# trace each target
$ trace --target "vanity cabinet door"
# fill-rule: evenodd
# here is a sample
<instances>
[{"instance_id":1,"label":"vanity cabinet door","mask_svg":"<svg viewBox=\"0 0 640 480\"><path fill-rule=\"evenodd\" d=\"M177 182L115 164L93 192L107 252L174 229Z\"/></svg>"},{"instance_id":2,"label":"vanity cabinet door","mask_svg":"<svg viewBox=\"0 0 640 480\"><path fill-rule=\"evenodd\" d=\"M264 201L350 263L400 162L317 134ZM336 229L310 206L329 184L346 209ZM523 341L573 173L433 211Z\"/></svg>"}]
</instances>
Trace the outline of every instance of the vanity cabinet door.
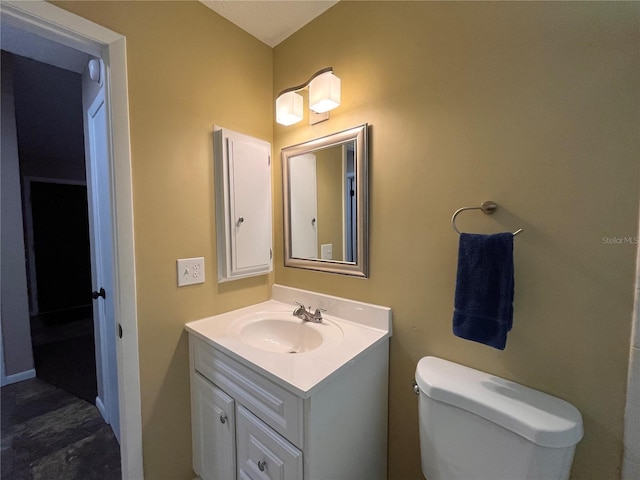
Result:
<instances>
[{"instance_id":1,"label":"vanity cabinet door","mask_svg":"<svg viewBox=\"0 0 640 480\"><path fill-rule=\"evenodd\" d=\"M193 386L192 390L193 400L192 410L193 450L193 469L204 480L210 480L231 479L235 478L235 401L218 388L196 373L193 377Z\"/></svg>"},{"instance_id":2,"label":"vanity cabinet door","mask_svg":"<svg viewBox=\"0 0 640 480\"><path fill-rule=\"evenodd\" d=\"M271 188L271 145L264 141L222 128L216 128L214 134L216 174L216 207L218 254L218 281L222 282L245 277L266 274L272 270L272 211Z\"/></svg>"},{"instance_id":3,"label":"vanity cabinet door","mask_svg":"<svg viewBox=\"0 0 640 480\"><path fill-rule=\"evenodd\" d=\"M238 479L249 480L303 480L303 471L302 452L266 425L242 406L237 406L237 451Z\"/></svg>"}]
</instances>

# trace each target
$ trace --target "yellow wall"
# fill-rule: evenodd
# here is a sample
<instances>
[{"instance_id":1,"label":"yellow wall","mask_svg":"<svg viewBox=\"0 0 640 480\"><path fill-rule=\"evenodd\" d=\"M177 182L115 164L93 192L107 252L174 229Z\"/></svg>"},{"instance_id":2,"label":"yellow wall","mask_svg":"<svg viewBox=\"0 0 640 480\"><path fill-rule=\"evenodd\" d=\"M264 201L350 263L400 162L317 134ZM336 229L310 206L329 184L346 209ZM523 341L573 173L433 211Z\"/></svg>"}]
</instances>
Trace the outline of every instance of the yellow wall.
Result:
<instances>
[{"instance_id":1,"label":"yellow wall","mask_svg":"<svg viewBox=\"0 0 640 480\"><path fill-rule=\"evenodd\" d=\"M274 275L265 276L218 285L216 279L212 128L213 123L272 142L272 50L198 2L61 2L55 4L126 36L130 108L136 259L144 461L146 478L152 480L192 479L188 360L188 344L183 325L192 320L268 299ZM204 255L207 281L202 285L177 288L175 260Z\"/></svg>"},{"instance_id":2,"label":"yellow wall","mask_svg":"<svg viewBox=\"0 0 640 480\"><path fill-rule=\"evenodd\" d=\"M497 374L558 396L575 404L583 414L586 433L577 450L573 471L574 479L613 479L619 476L636 245L603 243L603 237L636 237L638 230L639 167L638 138L640 60L639 3L544 2L341 2L274 49L274 93L301 82L323 67L332 66L342 81L342 103L326 123L274 128L274 150L366 122L370 123L370 279L362 280L282 267L282 197L276 193L276 282L385 305L393 308L394 335L391 344L389 446L389 479L421 479L418 446L417 399L410 387L417 361L424 355L435 355ZM459 216L460 229L485 233L525 228L515 241L516 289L514 326L504 351L456 338L451 331L458 240L448 221L458 207L478 205L489 198L501 207L491 218L472 211ZM280 191L281 179L276 175L276 192Z\"/></svg>"}]
</instances>

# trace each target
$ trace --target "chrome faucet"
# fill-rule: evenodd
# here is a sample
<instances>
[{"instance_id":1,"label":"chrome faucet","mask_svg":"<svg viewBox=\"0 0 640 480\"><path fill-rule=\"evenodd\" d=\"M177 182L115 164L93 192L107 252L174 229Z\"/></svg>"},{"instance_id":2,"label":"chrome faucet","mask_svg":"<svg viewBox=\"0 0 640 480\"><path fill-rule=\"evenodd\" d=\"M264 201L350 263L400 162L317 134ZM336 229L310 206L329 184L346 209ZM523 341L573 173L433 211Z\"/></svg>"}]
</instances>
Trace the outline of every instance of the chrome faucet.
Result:
<instances>
[{"instance_id":1,"label":"chrome faucet","mask_svg":"<svg viewBox=\"0 0 640 480\"><path fill-rule=\"evenodd\" d=\"M293 315L301 319L306 322L321 323L323 320L321 312L325 311L317 307L314 313L311 312L311 306L307 311L307 308L302 304L298 302L294 302L299 306L294 310Z\"/></svg>"}]
</instances>

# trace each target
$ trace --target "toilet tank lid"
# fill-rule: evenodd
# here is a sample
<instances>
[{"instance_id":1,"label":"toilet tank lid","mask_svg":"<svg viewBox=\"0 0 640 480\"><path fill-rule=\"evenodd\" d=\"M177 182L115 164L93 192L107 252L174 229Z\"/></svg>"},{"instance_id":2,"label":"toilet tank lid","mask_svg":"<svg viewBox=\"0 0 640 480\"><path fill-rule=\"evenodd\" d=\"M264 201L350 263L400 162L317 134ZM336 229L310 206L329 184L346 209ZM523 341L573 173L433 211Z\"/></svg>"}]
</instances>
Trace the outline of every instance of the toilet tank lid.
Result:
<instances>
[{"instance_id":1,"label":"toilet tank lid","mask_svg":"<svg viewBox=\"0 0 640 480\"><path fill-rule=\"evenodd\" d=\"M562 448L577 444L583 436L583 427L581 414L573 405L561 399L499 377L435 357L424 357L418 362L415 379L421 391L431 398L463 409L480 416L517 434L540 446Z\"/></svg>"}]
</instances>

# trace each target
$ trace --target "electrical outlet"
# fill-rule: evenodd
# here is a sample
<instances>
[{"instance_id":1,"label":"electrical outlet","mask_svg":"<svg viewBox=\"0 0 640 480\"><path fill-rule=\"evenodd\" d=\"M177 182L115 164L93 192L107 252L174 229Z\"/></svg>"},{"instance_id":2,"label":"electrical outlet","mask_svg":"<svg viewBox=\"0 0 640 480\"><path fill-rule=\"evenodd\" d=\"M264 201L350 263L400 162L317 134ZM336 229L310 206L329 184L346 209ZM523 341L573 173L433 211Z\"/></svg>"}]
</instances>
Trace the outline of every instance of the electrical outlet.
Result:
<instances>
[{"instance_id":1,"label":"electrical outlet","mask_svg":"<svg viewBox=\"0 0 640 480\"><path fill-rule=\"evenodd\" d=\"M177 261L177 275L178 287L183 286L202 283L205 283L205 276L204 257L195 257L197 258L179 259Z\"/></svg>"},{"instance_id":2,"label":"electrical outlet","mask_svg":"<svg viewBox=\"0 0 640 480\"><path fill-rule=\"evenodd\" d=\"M326 260L332 260L332 244L322 244L321 247L321 259Z\"/></svg>"}]
</instances>

